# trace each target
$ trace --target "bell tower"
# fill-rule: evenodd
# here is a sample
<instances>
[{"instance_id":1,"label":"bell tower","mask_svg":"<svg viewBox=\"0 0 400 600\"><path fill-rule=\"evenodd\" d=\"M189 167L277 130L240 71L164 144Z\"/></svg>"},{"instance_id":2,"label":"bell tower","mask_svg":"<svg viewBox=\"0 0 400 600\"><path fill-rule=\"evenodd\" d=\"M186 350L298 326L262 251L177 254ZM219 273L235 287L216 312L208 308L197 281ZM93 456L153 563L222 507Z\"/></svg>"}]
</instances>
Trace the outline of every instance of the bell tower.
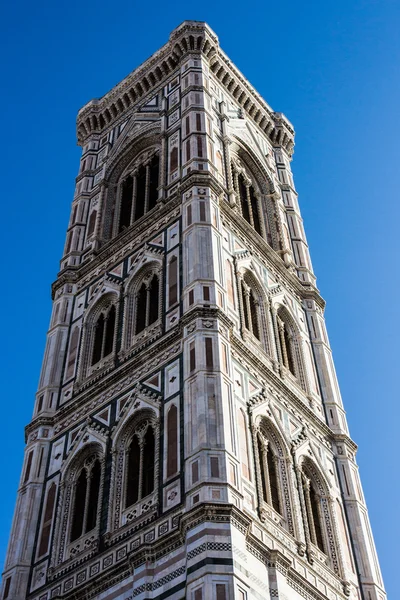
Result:
<instances>
[{"instance_id":1,"label":"bell tower","mask_svg":"<svg viewBox=\"0 0 400 600\"><path fill-rule=\"evenodd\" d=\"M82 152L60 271L52 287L53 307L32 422L26 427L26 450L2 583L1 600L105 600L256 600L277 598L295 600L382 600L386 598L355 458L356 446L349 434L324 321L325 304L316 285L290 165L294 146L294 128L283 114L274 112L221 50L217 36L204 22L186 21L173 31L167 43L101 99L89 102L78 112L77 135Z\"/></svg>"}]
</instances>

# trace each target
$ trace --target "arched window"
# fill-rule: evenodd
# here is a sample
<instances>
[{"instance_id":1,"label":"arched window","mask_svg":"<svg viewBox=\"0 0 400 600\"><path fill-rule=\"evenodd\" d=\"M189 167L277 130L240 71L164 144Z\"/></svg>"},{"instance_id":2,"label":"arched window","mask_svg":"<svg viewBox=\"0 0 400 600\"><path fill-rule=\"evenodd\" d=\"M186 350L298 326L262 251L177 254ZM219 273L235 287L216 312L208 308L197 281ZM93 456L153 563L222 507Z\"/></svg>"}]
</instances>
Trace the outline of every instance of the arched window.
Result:
<instances>
[{"instance_id":1,"label":"arched window","mask_svg":"<svg viewBox=\"0 0 400 600\"><path fill-rule=\"evenodd\" d=\"M127 508L149 495L154 491L155 485L155 474L154 470L155 460L155 438L152 426L147 423L143 426L138 426L133 434L128 453L128 457L125 500L125 507Z\"/></svg>"},{"instance_id":2,"label":"arched window","mask_svg":"<svg viewBox=\"0 0 400 600\"><path fill-rule=\"evenodd\" d=\"M98 362L112 353L114 344L116 317L116 309L114 303L106 309L102 311L98 317L94 325L94 333L91 360L91 365L97 364Z\"/></svg>"},{"instance_id":3,"label":"arched window","mask_svg":"<svg viewBox=\"0 0 400 600\"><path fill-rule=\"evenodd\" d=\"M246 175L243 169L239 170L237 166L233 162L232 167L232 176L234 188L240 207L241 213L244 218L255 230L259 235L263 235L261 219L259 199L253 185L251 178Z\"/></svg>"},{"instance_id":4,"label":"arched window","mask_svg":"<svg viewBox=\"0 0 400 600\"><path fill-rule=\"evenodd\" d=\"M302 478L303 482L303 488L307 518L307 524L310 538L313 544L317 546L322 552L326 552L322 530L323 532L321 509L321 498L317 490L314 482L307 470L303 470Z\"/></svg>"},{"instance_id":5,"label":"arched window","mask_svg":"<svg viewBox=\"0 0 400 600\"><path fill-rule=\"evenodd\" d=\"M275 511L282 515L282 511L280 495L280 486L281 486L278 473L278 463L279 459L275 454L270 444L265 439L258 435L258 444L259 462L261 475L263 499L268 504L273 507Z\"/></svg>"},{"instance_id":6,"label":"arched window","mask_svg":"<svg viewBox=\"0 0 400 600\"><path fill-rule=\"evenodd\" d=\"M160 330L160 325L161 291L160 287L161 281L161 265L157 262L151 262L149 261L143 269L136 273L128 284L125 305L123 333L123 349L128 350L137 340L137 336L140 335L140 339L148 335L154 337Z\"/></svg>"},{"instance_id":7,"label":"arched window","mask_svg":"<svg viewBox=\"0 0 400 600\"><path fill-rule=\"evenodd\" d=\"M159 158L158 154L154 154L148 163L139 165L137 169L122 180L118 189L119 201L119 207L117 233L121 232L144 215L150 210L155 207L158 199L159 175Z\"/></svg>"},{"instance_id":8,"label":"arched window","mask_svg":"<svg viewBox=\"0 0 400 600\"><path fill-rule=\"evenodd\" d=\"M295 339L293 327L289 327L288 320L282 312L278 312L277 321L279 333L279 339L283 364L294 376L297 376L295 357Z\"/></svg>"},{"instance_id":9,"label":"arched window","mask_svg":"<svg viewBox=\"0 0 400 600\"><path fill-rule=\"evenodd\" d=\"M255 433L254 445L256 457L256 465L257 483L259 494L261 516L265 518L272 515L270 508L280 515L279 523L293 535L295 535L295 527L292 508L293 504L291 478L291 469L289 468L290 452L286 445L284 440L275 427L266 417L262 417L258 423ZM276 515L272 517L276 523Z\"/></svg>"},{"instance_id":10,"label":"arched window","mask_svg":"<svg viewBox=\"0 0 400 600\"><path fill-rule=\"evenodd\" d=\"M135 331L136 335L157 321L159 316L159 279L157 274L155 274L142 283L138 291L136 299L136 308Z\"/></svg>"},{"instance_id":11,"label":"arched window","mask_svg":"<svg viewBox=\"0 0 400 600\"><path fill-rule=\"evenodd\" d=\"M260 300L259 296L251 285L251 282L244 277L240 282L242 303L243 310L244 326L245 330L253 335L257 339L261 342L261 321Z\"/></svg>"},{"instance_id":12,"label":"arched window","mask_svg":"<svg viewBox=\"0 0 400 600\"><path fill-rule=\"evenodd\" d=\"M70 537L70 542L73 542L83 535L93 530L97 526L99 496L101 476L101 466L98 458L91 456L86 460L84 465L81 469L74 485L74 494L72 518Z\"/></svg>"}]
</instances>

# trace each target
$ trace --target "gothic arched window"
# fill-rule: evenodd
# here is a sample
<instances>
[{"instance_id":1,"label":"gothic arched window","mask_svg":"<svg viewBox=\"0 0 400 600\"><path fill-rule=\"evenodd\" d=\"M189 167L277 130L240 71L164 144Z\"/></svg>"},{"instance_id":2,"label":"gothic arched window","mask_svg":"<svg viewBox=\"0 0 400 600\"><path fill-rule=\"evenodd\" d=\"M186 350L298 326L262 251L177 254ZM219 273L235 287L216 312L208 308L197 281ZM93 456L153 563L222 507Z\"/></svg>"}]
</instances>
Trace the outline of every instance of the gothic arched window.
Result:
<instances>
[{"instance_id":1,"label":"gothic arched window","mask_svg":"<svg viewBox=\"0 0 400 600\"><path fill-rule=\"evenodd\" d=\"M151 425L147 423L141 423L134 432L130 443L127 458L127 471L125 501L125 507L127 508L151 494L155 488L155 438L153 429Z\"/></svg>"},{"instance_id":2,"label":"gothic arched window","mask_svg":"<svg viewBox=\"0 0 400 600\"><path fill-rule=\"evenodd\" d=\"M121 232L144 215L155 207L158 199L159 175L159 158L158 154L154 154L148 162L139 165L135 170L122 180L118 189L119 203L117 234Z\"/></svg>"},{"instance_id":3,"label":"gothic arched window","mask_svg":"<svg viewBox=\"0 0 400 600\"><path fill-rule=\"evenodd\" d=\"M149 333L153 336L160 324L161 304L161 265L157 262L149 263L135 275L127 286L126 307L124 315L123 344L126 351L137 341L137 335L145 336Z\"/></svg>"},{"instance_id":4,"label":"gothic arched window","mask_svg":"<svg viewBox=\"0 0 400 600\"><path fill-rule=\"evenodd\" d=\"M281 309L277 314L277 321L279 341L283 365L296 377L299 375L298 366L296 359L296 348L297 344L294 326L290 322L287 313Z\"/></svg>"},{"instance_id":5,"label":"gothic arched window","mask_svg":"<svg viewBox=\"0 0 400 600\"><path fill-rule=\"evenodd\" d=\"M251 178L247 176L243 169L239 169L235 163L232 163L232 175L234 190L239 203L241 213L244 218L255 230L260 236L263 236L262 221L260 206L260 196L256 191L252 182Z\"/></svg>"},{"instance_id":6,"label":"gothic arched window","mask_svg":"<svg viewBox=\"0 0 400 600\"><path fill-rule=\"evenodd\" d=\"M157 321L159 316L159 278L157 274L154 274L151 278L142 283L138 291L136 300L135 336L139 333Z\"/></svg>"},{"instance_id":7,"label":"gothic arched window","mask_svg":"<svg viewBox=\"0 0 400 600\"><path fill-rule=\"evenodd\" d=\"M321 497L311 473L305 468L302 473L303 490L307 517L307 525L310 538L312 543L318 547L321 551L326 553L323 532Z\"/></svg>"},{"instance_id":8,"label":"gothic arched window","mask_svg":"<svg viewBox=\"0 0 400 600\"><path fill-rule=\"evenodd\" d=\"M108 356L112 353L114 346L116 315L116 309L114 304L111 304L108 308L102 311L98 316L94 325L94 332L91 359L91 364L92 366L96 364L101 360Z\"/></svg>"},{"instance_id":9,"label":"gothic arched window","mask_svg":"<svg viewBox=\"0 0 400 600\"><path fill-rule=\"evenodd\" d=\"M268 504L273 507L275 511L282 515L281 496L281 485L279 475L279 466L278 468L279 459L274 452L270 444L263 437L259 436L258 439L258 446L259 460L262 484L263 500Z\"/></svg>"},{"instance_id":10,"label":"gothic arched window","mask_svg":"<svg viewBox=\"0 0 400 600\"><path fill-rule=\"evenodd\" d=\"M70 535L70 542L73 542L83 535L89 532L96 528L98 517L99 499L101 476L101 467L99 459L92 455L85 462L81 468L74 483L73 497L73 505Z\"/></svg>"},{"instance_id":11,"label":"gothic arched window","mask_svg":"<svg viewBox=\"0 0 400 600\"><path fill-rule=\"evenodd\" d=\"M254 288L245 276L240 281L241 296L243 311L244 326L247 331L260 341L262 341L261 332L261 320L260 299Z\"/></svg>"}]
</instances>

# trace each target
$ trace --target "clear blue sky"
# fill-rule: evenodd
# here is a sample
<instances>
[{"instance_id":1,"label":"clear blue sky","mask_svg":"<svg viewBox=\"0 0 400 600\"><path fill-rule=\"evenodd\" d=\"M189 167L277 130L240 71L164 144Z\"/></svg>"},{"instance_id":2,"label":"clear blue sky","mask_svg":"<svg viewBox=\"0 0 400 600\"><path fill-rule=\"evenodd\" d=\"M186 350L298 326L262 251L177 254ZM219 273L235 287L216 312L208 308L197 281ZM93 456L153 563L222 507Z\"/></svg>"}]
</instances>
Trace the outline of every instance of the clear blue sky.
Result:
<instances>
[{"instance_id":1,"label":"clear blue sky","mask_svg":"<svg viewBox=\"0 0 400 600\"><path fill-rule=\"evenodd\" d=\"M398 597L397 566L399 527L398 405L399 275L399 195L398 190L400 79L400 3L396 0L345 0L269 2L262 0L237 5L213 2L193 9L188 2L96 2L32 2L17 0L3 4L0 16L2 148L2 274L3 278L2 343L2 497L0 517L0 560L3 564L23 454L25 425L30 421L51 307L50 286L58 271L80 152L76 146L75 121L77 110L92 98L101 96L167 41L170 31L186 19L206 20L220 38L221 47L274 109L286 113L297 133L293 169L319 287L327 302L326 316L339 379L353 439L359 444L358 461L389 599Z\"/></svg>"}]
</instances>

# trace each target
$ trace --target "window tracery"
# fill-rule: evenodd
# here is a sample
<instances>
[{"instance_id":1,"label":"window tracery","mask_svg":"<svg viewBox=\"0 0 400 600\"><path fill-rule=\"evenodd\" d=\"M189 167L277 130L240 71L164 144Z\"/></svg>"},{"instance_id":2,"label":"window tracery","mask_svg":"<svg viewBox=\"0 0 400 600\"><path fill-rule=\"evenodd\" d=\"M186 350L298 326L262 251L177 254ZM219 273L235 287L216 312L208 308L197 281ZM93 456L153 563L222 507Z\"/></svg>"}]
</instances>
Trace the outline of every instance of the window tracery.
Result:
<instances>
[{"instance_id":1,"label":"window tracery","mask_svg":"<svg viewBox=\"0 0 400 600\"><path fill-rule=\"evenodd\" d=\"M314 547L327 556L336 573L339 573L341 569L338 551L339 540L335 520L335 514L332 506L333 500L330 496L327 484L324 480L314 462L307 457L303 459L300 468L301 493L303 497L304 512L303 517L307 545L311 543Z\"/></svg>"},{"instance_id":2,"label":"window tracery","mask_svg":"<svg viewBox=\"0 0 400 600\"><path fill-rule=\"evenodd\" d=\"M116 309L114 304L111 304L110 306L102 310L98 316L94 325L93 346L91 356L91 367L100 361L108 356L112 353L114 346L116 315Z\"/></svg>"},{"instance_id":3,"label":"window tracery","mask_svg":"<svg viewBox=\"0 0 400 600\"><path fill-rule=\"evenodd\" d=\"M128 452L127 465L127 473L125 495L125 509L146 497L153 492L155 487L154 474L155 442L153 427L147 422L137 428L133 434Z\"/></svg>"},{"instance_id":4,"label":"window tracery","mask_svg":"<svg viewBox=\"0 0 400 600\"><path fill-rule=\"evenodd\" d=\"M276 340L279 351L280 362L287 372L294 376L298 381L303 390L307 389L304 367L304 363L301 345L302 342L300 334L292 318L287 309L281 306L278 310L274 310L275 319L277 334Z\"/></svg>"},{"instance_id":5,"label":"window tracery","mask_svg":"<svg viewBox=\"0 0 400 600\"><path fill-rule=\"evenodd\" d=\"M261 195L247 171L239 160L233 160L231 164L231 169L233 186L239 206L240 212L244 218L255 230L262 237L266 238L265 226L263 219L261 203ZM269 237L267 242L270 243Z\"/></svg>"},{"instance_id":6,"label":"window tracery","mask_svg":"<svg viewBox=\"0 0 400 600\"><path fill-rule=\"evenodd\" d=\"M54 544L55 551L52 557L52 564L56 566L69 558L76 556L97 546L99 531L99 525L104 474L104 455L98 444L92 443L82 449L72 461L66 471L60 486L60 508Z\"/></svg>"},{"instance_id":7,"label":"window tracery","mask_svg":"<svg viewBox=\"0 0 400 600\"><path fill-rule=\"evenodd\" d=\"M115 445L112 482L110 494L112 501L112 508L109 515L109 531L115 531L146 513L157 510L157 483L159 475L159 423L153 411L149 409L143 409L133 416L123 428L116 440Z\"/></svg>"},{"instance_id":8,"label":"window tracery","mask_svg":"<svg viewBox=\"0 0 400 600\"><path fill-rule=\"evenodd\" d=\"M263 417L258 426L254 429L256 453L257 457L256 466L257 480L259 491L261 518L264 520L269 511L268 507L273 509L281 518L280 523L294 536L293 501L291 495L291 488L290 461L289 454L275 428Z\"/></svg>"},{"instance_id":9,"label":"window tracery","mask_svg":"<svg viewBox=\"0 0 400 600\"><path fill-rule=\"evenodd\" d=\"M119 199L119 209L115 215L114 234L117 235L127 228L156 206L158 197L159 177L159 154L155 153L152 157L144 162L137 164L131 172L119 183L117 195Z\"/></svg>"},{"instance_id":10,"label":"window tracery","mask_svg":"<svg viewBox=\"0 0 400 600\"><path fill-rule=\"evenodd\" d=\"M140 271L128 285L126 295L126 308L124 318L124 346L127 351L139 338L138 336L154 335L157 331L160 325L161 319L161 302L162 298L161 289L161 264L154 262L148 264L144 269Z\"/></svg>"},{"instance_id":11,"label":"window tracery","mask_svg":"<svg viewBox=\"0 0 400 600\"><path fill-rule=\"evenodd\" d=\"M78 379L91 375L95 371L109 364L113 361L115 353L118 315L117 295L113 292L108 292L101 297L88 312L85 319L83 327L83 332L80 355L78 362Z\"/></svg>"}]
</instances>

